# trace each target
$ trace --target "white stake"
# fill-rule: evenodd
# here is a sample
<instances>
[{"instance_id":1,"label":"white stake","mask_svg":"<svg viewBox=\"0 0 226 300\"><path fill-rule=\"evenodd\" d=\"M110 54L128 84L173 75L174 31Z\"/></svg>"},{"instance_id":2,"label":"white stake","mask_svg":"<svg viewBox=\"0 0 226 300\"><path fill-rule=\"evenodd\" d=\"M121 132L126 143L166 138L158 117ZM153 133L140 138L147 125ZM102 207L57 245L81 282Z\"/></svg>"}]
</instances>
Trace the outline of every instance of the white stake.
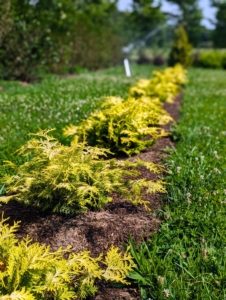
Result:
<instances>
[{"instance_id":1,"label":"white stake","mask_svg":"<svg viewBox=\"0 0 226 300\"><path fill-rule=\"evenodd\" d=\"M130 67L129 62L129 61L126 57L124 60L124 65L127 78L128 77L132 76L131 75Z\"/></svg>"}]
</instances>

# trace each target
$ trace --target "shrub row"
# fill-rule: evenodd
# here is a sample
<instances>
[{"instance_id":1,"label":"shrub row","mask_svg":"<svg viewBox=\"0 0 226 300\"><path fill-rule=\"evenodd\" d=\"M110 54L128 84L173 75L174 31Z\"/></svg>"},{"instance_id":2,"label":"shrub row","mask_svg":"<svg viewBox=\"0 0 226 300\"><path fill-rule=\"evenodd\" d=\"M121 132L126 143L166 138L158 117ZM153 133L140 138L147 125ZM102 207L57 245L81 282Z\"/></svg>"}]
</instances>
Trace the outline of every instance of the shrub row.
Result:
<instances>
[{"instance_id":1,"label":"shrub row","mask_svg":"<svg viewBox=\"0 0 226 300\"><path fill-rule=\"evenodd\" d=\"M138 98L142 96L147 96L151 98L150 100L152 101L152 98L158 98L161 103L166 102L172 103L175 96L180 92L183 85L185 85L187 81L186 76L186 72L181 65L178 64L173 67L166 68L164 71L157 71L159 70L153 71L154 77L149 80L147 79L140 79L135 86L131 87L130 91L130 95L134 97Z\"/></svg>"},{"instance_id":2,"label":"shrub row","mask_svg":"<svg viewBox=\"0 0 226 300\"><path fill-rule=\"evenodd\" d=\"M150 193L165 192L162 181L147 181L143 179L134 179L138 174L137 167L144 166L157 174L161 168L153 164L138 160L134 163L127 161L118 161L114 159L103 160L103 158L112 152L107 149L88 146L85 141L79 143L80 136L76 134L70 146L61 145L58 140L49 135L49 130L38 133L22 147L17 151L28 158L27 162L19 166L7 162L15 171L16 175L4 177L2 183L7 184L10 195L3 195L0 200L6 202L12 199L43 209L72 214L94 208L102 208L105 203L111 201L110 194L114 190L135 204L143 204L148 208L147 202L142 199L142 192ZM101 255L97 258L91 258L89 252L72 253L69 248L51 253L49 248L32 242L27 238L19 242L15 239L14 233L18 226L17 222L11 227L3 223L7 220L1 219L0 224L0 266L1 274L0 299L22 299L26 300L41 299L82 299L96 292L94 281L97 278L122 283L127 283L125 277L134 267L131 256L127 252L123 255L119 253L118 249L113 247L108 251L105 258ZM147 95L139 97L130 97L124 101L119 98L108 98L103 105L103 110L92 115L86 120L88 124L92 120L100 120L99 125L101 130L102 120L110 120L106 123L107 133L111 127L113 137L119 135L121 140L131 137L134 131L141 134L135 138L135 142L150 134L153 140L166 133L158 132L155 128L171 120L161 106L164 99L153 98ZM157 77L164 78L170 74L171 82L171 88L167 89L165 101L170 101L169 95L174 96L179 92L181 84L185 83L184 70L178 66L176 68L157 73L153 80ZM135 153L141 151L144 147L134 147L127 139L128 155L135 152L128 152L130 148L138 149ZM114 126L113 119L129 130L123 130L118 126ZM110 111L115 114L114 118L110 118ZM86 135L85 130L82 135Z\"/></svg>"},{"instance_id":3,"label":"shrub row","mask_svg":"<svg viewBox=\"0 0 226 300\"><path fill-rule=\"evenodd\" d=\"M81 141L85 141L92 146L98 146L107 148L116 153L124 152L128 155L136 154L153 144L157 139L165 135L164 131L159 126L167 123L172 120L165 110L162 109L162 102L172 102L174 97L178 94L181 89L181 85L186 84L186 77L183 69L179 64L173 68L168 68L163 71L155 71L152 79L148 80L142 79L134 86L130 89L130 97L125 100L113 97L108 97L102 106L100 111L96 111L83 121L80 126L69 126L65 128L64 133L67 136L73 136ZM149 140L143 139L149 135Z\"/></svg>"},{"instance_id":4,"label":"shrub row","mask_svg":"<svg viewBox=\"0 0 226 300\"><path fill-rule=\"evenodd\" d=\"M138 98L129 97L125 102L121 98L109 97L102 107L102 111L95 112L78 126L71 126L65 129L65 134L75 134L70 146L63 145L56 139L49 135L49 131L41 131L17 151L20 155L28 158L26 162L18 166L8 161L7 165L15 170L16 175L5 175L0 182L7 185L7 194L0 197L0 201L6 203L13 199L27 205L31 205L40 209L72 215L92 209L100 209L111 200L110 194L114 191L136 205L143 204L148 208L147 204L143 199L142 193L166 192L161 181L154 182L134 179L139 173L135 168L143 165L155 173L159 172L159 168L153 164L140 161L134 163L127 161L118 161L114 159L102 160L113 151L118 152L124 152L129 155L136 153L153 144L156 139L167 134L159 126L165 124L171 120L170 116L161 108L161 103L164 99L165 94L165 101L172 101L172 97L177 94L186 80L182 67L178 66L169 68L162 72L156 72L154 78L148 81L142 90L139 81L136 87L131 88L131 93L139 91L144 94ZM162 98L156 98L149 97L153 85L153 96ZM124 180L126 174L130 176L128 180ZM144 139L148 134L150 139ZM166 80L172 79L170 83Z\"/></svg>"},{"instance_id":5,"label":"shrub row","mask_svg":"<svg viewBox=\"0 0 226 300\"><path fill-rule=\"evenodd\" d=\"M86 141L89 145L108 148L114 153L124 152L128 155L137 154L141 151L150 146L159 138L165 135L164 131L160 129L160 125L163 125L171 121L170 116L162 109L159 101L157 98L150 101L150 97L142 97L137 100L136 98L132 97L124 101L122 98L110 97L103 103L101 111L97 111L92 114L78 126L69 126L64 129L64 134L67 136L73 136L78 137L80 141ZM148 134L150 138L147 140L143 140Z\"/></svg>"},{"instance_id":6,"label":"shrub row","mask_svg":"<svg viewBox=\"0 0 226 300\"><path fill-rule=\"evenodd\" d=\"M211 68L215 69L220 68L226 69L226 54L225 52L213 51L210 51L206 52L202 52L201 54L197 53L194 56L194 60L193 65L197 67L207 68Z\"/></svg>"}]
</instances>

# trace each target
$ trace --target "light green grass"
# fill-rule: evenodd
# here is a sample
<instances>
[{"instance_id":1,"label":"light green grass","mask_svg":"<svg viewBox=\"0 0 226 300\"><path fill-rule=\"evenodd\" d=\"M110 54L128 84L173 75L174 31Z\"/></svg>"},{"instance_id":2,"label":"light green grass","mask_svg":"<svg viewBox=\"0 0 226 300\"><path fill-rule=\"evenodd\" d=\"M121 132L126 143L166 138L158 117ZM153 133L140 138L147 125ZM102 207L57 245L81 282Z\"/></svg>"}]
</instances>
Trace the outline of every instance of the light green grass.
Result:
<instances>
[{"instance_id":1,"label":"light green grass","mask_svg":"<svg viewBox=\"0 0 226 300\"><path fill-rule=\"evenodd\" d=\"M226 299L226 169L226 158L225 154L226 144L226 72L221 70L212 70L190 69L189 74L190 82L186 88L183 100L183 105L179 124L173 131L174 137L179 139L175 150L167 150L171 153L166 162L169 173L167 177L168 189L167 204L159 214L164 220L159 232L149 244L144 244L137 250L132 246L132 250L138 266L136 275L131 273L131 277L138 279L144 299L204 299Z\"/></svg>"},{"instance_id":2,"label":"light green grass","mask_svg":"<svg viewBox=\"0 0 226 300\"><path fill-rule=\"evenodd\" d=\"M141 77L150 77L154 67L146 66L139 67L132 64L132 76L127 79L123 66L97 72L88 73L62 79L55 76L46 76L42 82L24 87L17 82L7 82L1 81L0 84L4 89L0 94L0 166L3 160L10 160L15 161L19 158L13 153L29 139L28 133L36 133L39 129L56 128L55 135L62 141L62 128L71 123L77 125L95 109L99 107L101 100L104 96L116 96L127 97L129 86Z\"/></svg>"}]
</instances>

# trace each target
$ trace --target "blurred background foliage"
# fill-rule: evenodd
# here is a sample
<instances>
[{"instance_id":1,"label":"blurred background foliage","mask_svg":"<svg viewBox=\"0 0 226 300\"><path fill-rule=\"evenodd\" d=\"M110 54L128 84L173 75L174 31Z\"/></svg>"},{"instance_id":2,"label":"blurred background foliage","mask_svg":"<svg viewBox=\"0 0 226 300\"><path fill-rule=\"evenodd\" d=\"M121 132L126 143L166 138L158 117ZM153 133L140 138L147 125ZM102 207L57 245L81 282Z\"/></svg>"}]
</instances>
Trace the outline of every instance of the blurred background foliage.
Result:
<instances>
[{"instance_id":1,"label":"blurred background foliage","mask_svg":"<svg viewBox=\"0 0 226 300\"><path fill-rule=\"evenodd\" d=\"M177 5L180 11L179 15L161 12L161 2L153 0L132 0L130 9L126 11L119 11L117 7L118 0L0 0L0 78L27 81L36 80L40 72L62 74L78 73L82 70L95 70L109 67L122 62L123 56L122 48L134 42L140 40L153 30L165 24L165 29L155 35L155 39L148 39L143 43L137 43L139 50L138 55L141 63L149 60L145 56L143 49L147 46L151 48L153 61L160 65L166 61L161 52L156 52L155 49L169 49L173 36L175 25L183 25L187 33L189 41L194 47L213 46L221 48L226 47L226 20L226 5L224 1L213 0L212 5L217 8L215 30L209 30L201 25L202 13L198 4L198 0L167 0ZM173 19L173 26L168 22Z\"/></svg>"}]
</instances>

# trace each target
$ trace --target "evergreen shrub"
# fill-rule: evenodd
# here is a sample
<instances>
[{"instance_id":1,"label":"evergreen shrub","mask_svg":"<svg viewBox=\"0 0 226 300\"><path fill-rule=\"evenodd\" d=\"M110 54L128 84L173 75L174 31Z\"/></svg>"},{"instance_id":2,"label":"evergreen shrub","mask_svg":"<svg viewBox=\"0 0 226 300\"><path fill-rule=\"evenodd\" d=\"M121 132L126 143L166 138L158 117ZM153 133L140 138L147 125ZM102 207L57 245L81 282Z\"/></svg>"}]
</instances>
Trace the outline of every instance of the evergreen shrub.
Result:
<instances>
[{"instance_id":1,"label":"evergreen shrub","mask_svg":"<svg viewBox=\"0 0 226 300\"><path fill-rule=\"evenodd\" d=\"M167 68L161 72L157 70L153 72L154 77L149 80L147 79L141 79L137 82L135 86L131 87L130 91L130 95L138 98L142 96L156 97L162 102L173 102L174 97L181 91L182 87L187 81L186 76L186 72L181 65L178 64L172 68Z\"/></svg>"},{"instance_id":2,"label":"evergreen shrub","mask_svg":"<svg viewBox=\"0 0 226 300\"><path fill-rule=\"evenodd\" d=\"M81 212L85 212L90 209L100 209L107 203L112 201L111 192L117 192L122 196L135 205L142 204L148 209L148 202L142 199L143 192L150 194L158 192L165 192L161 181L154 182L141 179L139 180L133 178L140 173L134 168L144 166L155 173L159 173L160 169L152 163L140 161L135 162L111 160L102 159L111 152L106 149L88 146L84 143L78 143L78 139L74 139L70 146L65 146L61 144L54 138L49 135L47 131L42 131L37 134L22 147L17 151L22 155L28 158L28 161L21 165L17 166L10 162L6 163L13 168L14 168L16 175L6 175L1 179L1 183L6 185L7 194L0 197L0 201L6 203L13 199L24 204L34 206L42 210L48 210L65 214L72 215ZM130 179L124 180L124 176L129 176Z\"/></svg>"},{"instance_id":3,"label":"evergreen shrub","mask_svg":"<svg viewBox=\"0 0 226 300\"><path fill-rule=\"evenodd\" d=\"M89 145L94 146L102 147L110 149L114 153L124 152L128 155L137 154L141 151L150 146L159 138L167 134L160 127L160 126L168 123L172 119L161 107L159 99L151 99L147 97L142 97L138 99L132 98L125 100L115 97L107 97L100 110L93 113L78 126L74 126L72 125L65 128L64 133L67 137L69 135L78 137L80 141L87 141ZM150 139L143 139L149 134Z\"/></svg>"},{"instance_id":4,"label":"evergreen shrub","mask_svg":"<svg viewBox=\"0 0 226 300\"><path fill-rule=\"evenodd\" d=\"M187 34L183 26L181 25L175 30L174 37L173 44L172 44L168 60L168 64L169 66L173 66L179 63L180 64L185 67L191 66L192 62L192 58L191 53L192 49L192 45L189 43Z\"/></svg>"},{"instance_id":5,"label":"evergreen shrub","mask_svg":"<svg viewBox=\"0 0 226 300\"><path fill-rule=\"evenodd\" d=\"M118 248L112 246L108 251L104 258L102 254L96 258L91 257L89 251L74 253L68 248L64 250L60 248L56 252L51 252L49 247L34 243L28 237L18 241L15 236L15 233L18 228L18 222L11 226L6 224L7 219L2 218L0 222L0 299L3 300L68 300L83 299L90 295L93 295L97 290L95 283L95 279L100 279L113 282L128 284L125 279L128 272L132 270L134 265L131 256L126 251L124 254L120 253Z\"/></svg>"}]
</instances>

